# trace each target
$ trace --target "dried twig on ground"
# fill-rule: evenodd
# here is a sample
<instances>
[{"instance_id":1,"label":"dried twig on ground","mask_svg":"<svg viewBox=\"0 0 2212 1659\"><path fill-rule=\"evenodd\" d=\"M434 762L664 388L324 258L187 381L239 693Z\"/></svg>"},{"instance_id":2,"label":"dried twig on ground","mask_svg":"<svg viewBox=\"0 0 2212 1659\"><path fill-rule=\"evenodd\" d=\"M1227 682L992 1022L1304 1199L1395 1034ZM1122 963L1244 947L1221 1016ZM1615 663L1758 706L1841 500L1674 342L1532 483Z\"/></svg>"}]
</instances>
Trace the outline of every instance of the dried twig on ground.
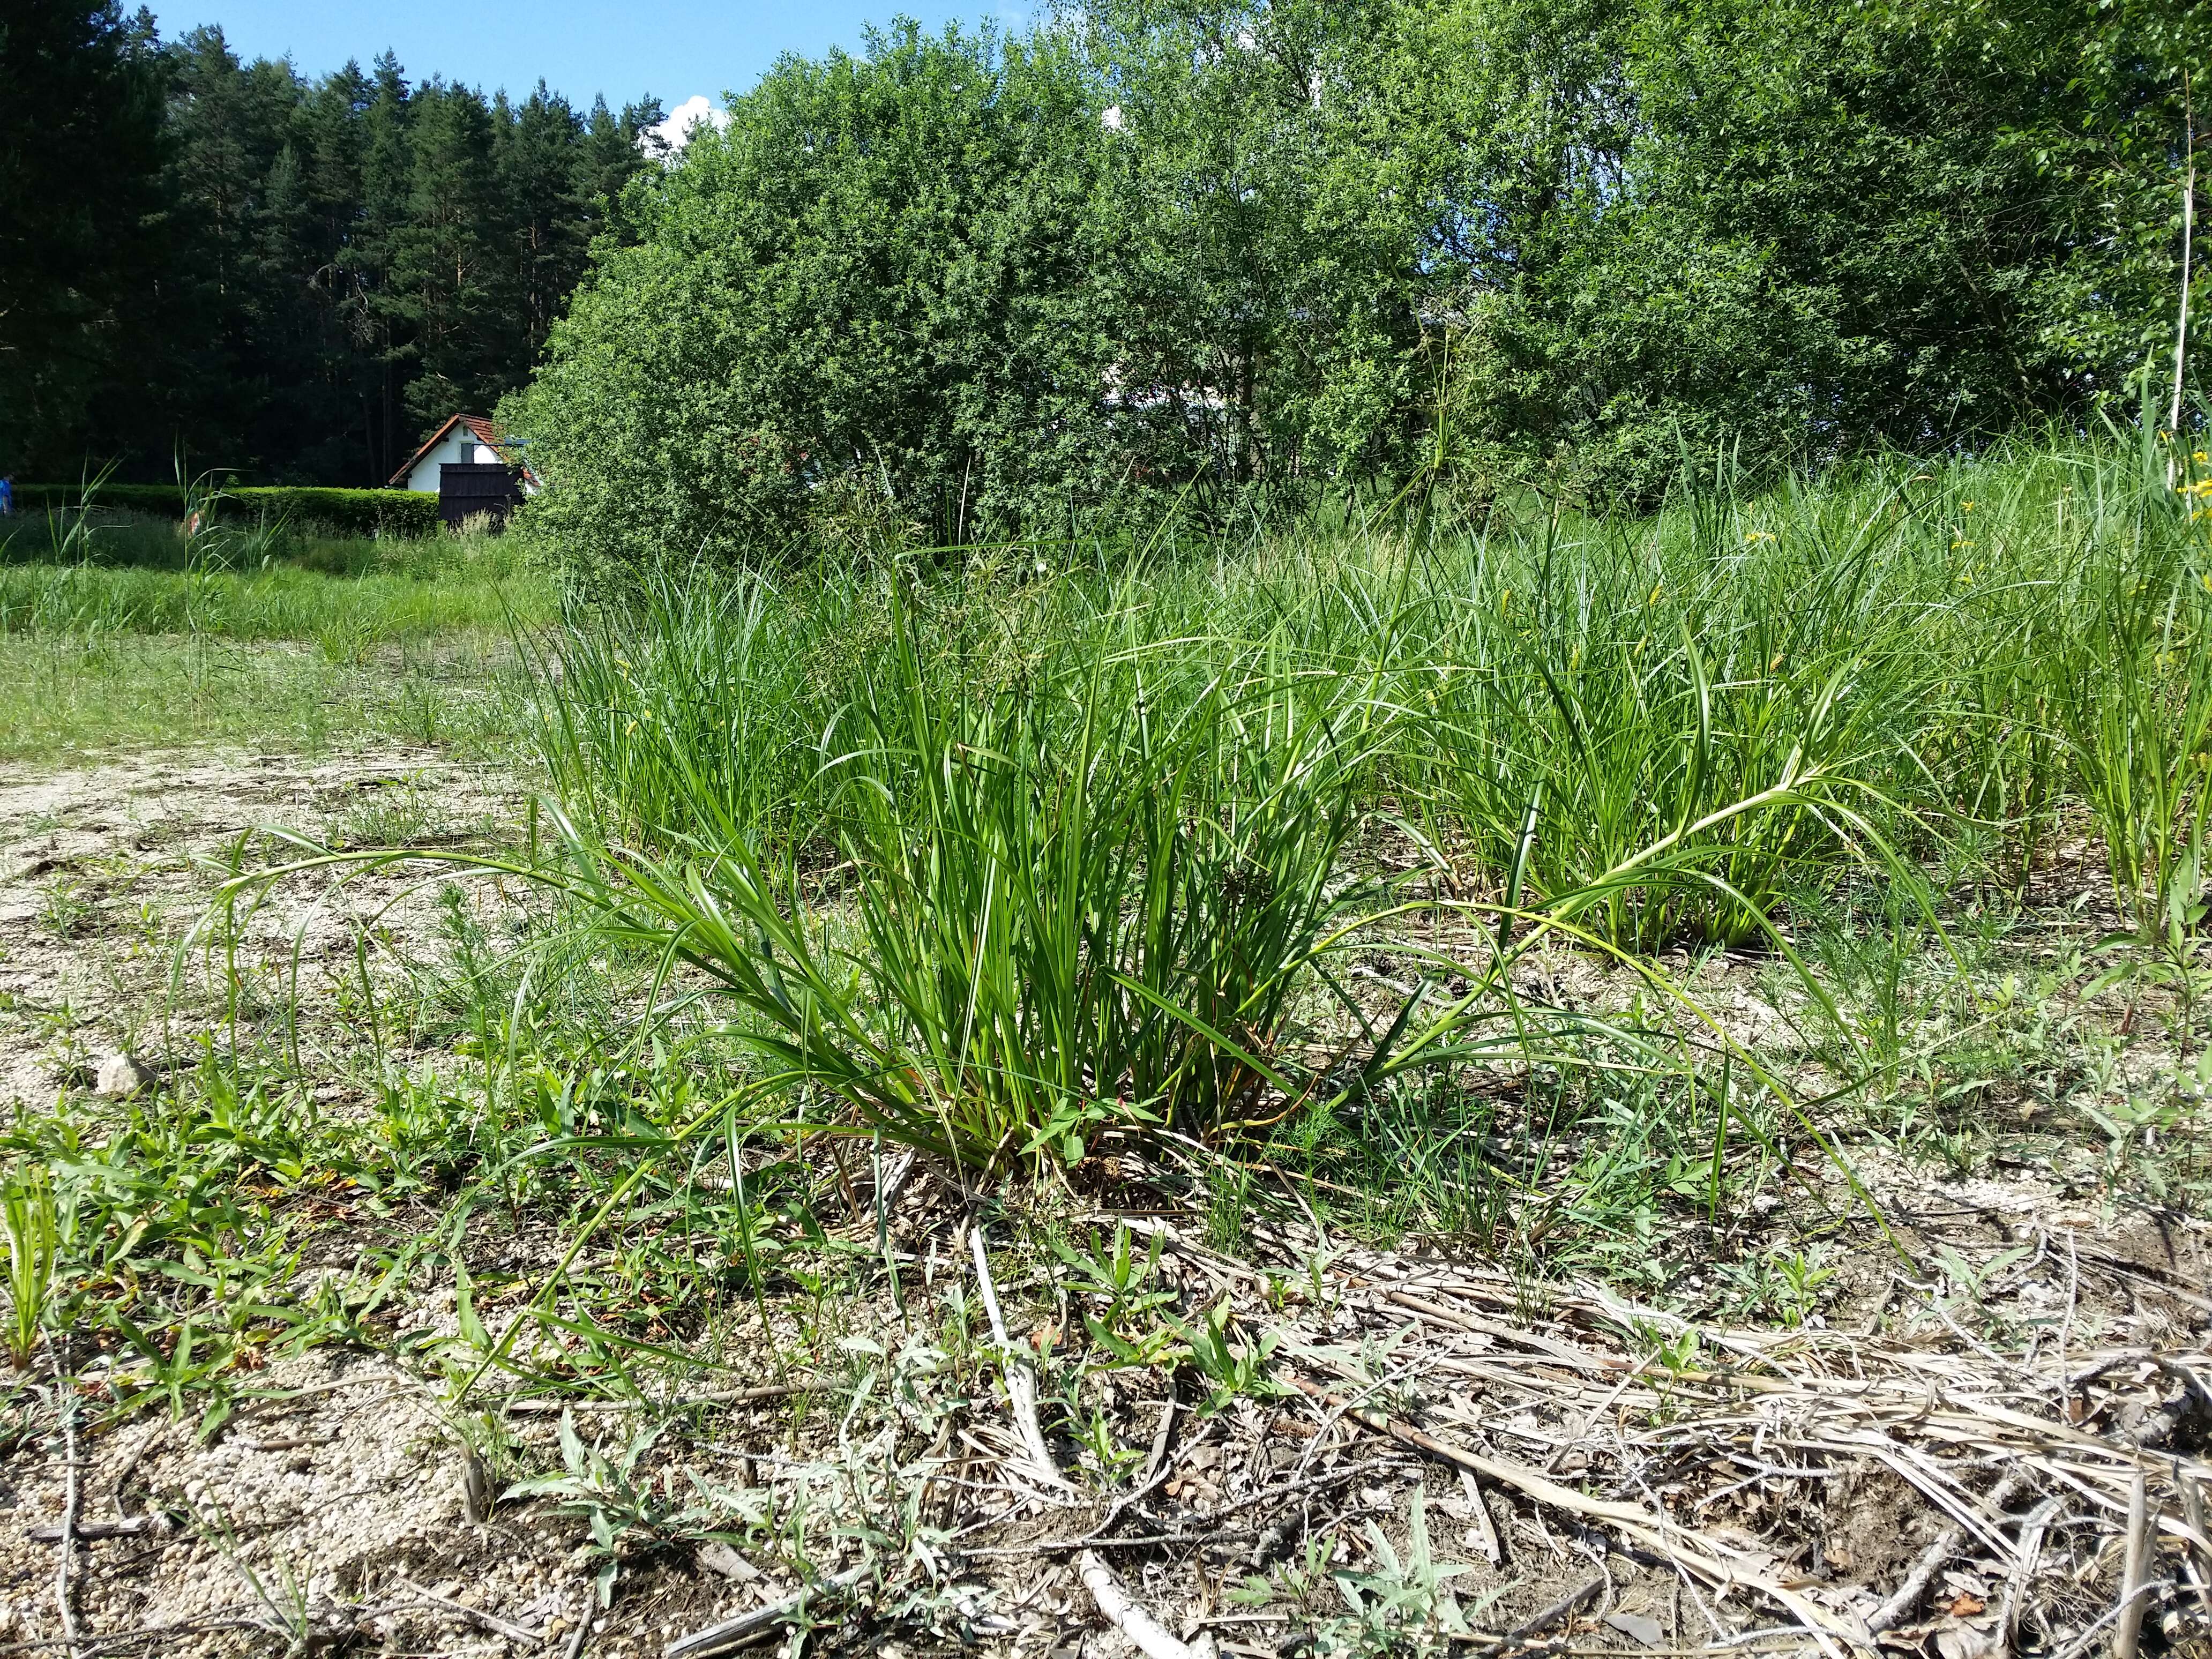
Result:
<instances>
[{"instance_id":1,"label":"dried twig on ground","mask_svg":"<svg viewBox=\"0 0 2212 1659\"><path fill-rule=\"evenodd\" d=\"M81 1643L72 1601L70 1578L82 1492L75 1395L50 1334L46 1340L48 1359L53 1374L56 1401L63 1437L65 1463L64 1509L58 1528L58 1554L56 1579L56 1596L66 1652L75 1656Z\"/></svg>"},{"instance_id":2,"label":"dried twig on ground","mask_svg":"<svg viewBox=\"0 0 2212 1659\"><path fill-rule=\"evenodd\" d=\"M1607 1584L1607 1577L1601 1574L1583 1583L1506 1633L1502 1645L1515 1645L1540 1634L1577 1611Z\"/></svg>"},{"instance_id":3,"label":"dried twig on ground","mask_svg":"<svg viewBox=\"0 0 2212 1659\"><path fill-rule=\"evenodd\" d=\"M2007 1651L2016 1650L2019 1624L2027 1591L2038 1570L2046 1528L2061 1506L2063 1499L2054 1497L2046 1498L2028 1515L2021 1526L2019 1551L2007 1584L1997 1626Z\"/></svg>"},{"instance_id":4,"label":"dried twig on ground","mask_svg":"<svg viewBox=\"0 0 2212 1659\"><path fill-rule=\"evenodd\" d=\"M1940 1567L1960 1548L1968 1534L1966 1527L1955 1524L1944 1531L1923 1553L1894 1592L1868 1620L1868 1628L1877 1635L1894 1626L1911 1611ZM1990 1507L1999 1508L2029 1483L2027 1472L2015 1468L1988 1496Z\"/></svg>"},{"instance_id":5,"label":"dried twig on ground","mask_svg":"<svg viewBox=\"0 0 2212 1659\"><path fill-rule=\"evenodd\" d=\"M2185 1521L2193 1536L2185 1547L2192 1565L2198 1599L2208 1622L2208 1628L2212 1628L2212 1518L2209 1518L2200 1485L2184 1472L2177 1458L2173 1471L2173 1480L2181 1498Z\"/></svg>"},{"instance_id":6,"label":"dried twig on ground","mask_svg":"<svg viewBox=\"0 0 2212 1659\"><path fill-rule=\"evenodd\" d=\"M213 1614L152 1625L122 1631L101 1632L79 1640L77 1645L88 1654L100 1654L140 1643L229 1631L266 1631L268 1627L263 1618ZM69 1644L63 1639L40 1639L0 1644L0 1655L49 1651Z\"/></svg>"},{"instance_id":7,"label":"dried twig on ground","mask_svg":"<svg viewBox=\"0 0 2212 1659\"><path fill-rule=\"evenodd\" d=\"M485 1610L451 1600L400 1576L393 1580L399 1587L432 1605L461 1617L507 1639L534 1645L543 1640L543 1632L526 1629Z\"/></svg>"},{"instance_id":8,"label":"dried twig on ground","mask_svg":"<svg viewBox=\"0 0 2212 1659\"><path fill-rule=\"evenodd\" d=\"M1170 1372L1166 1391L1162 1401L1160 1416L1150 1444L1146 1462L1137 1485L1141 1488L1149 1489L1162 1469L1169 1449L1177 1407L1175 1373Z\"/></svg>"},{"instance_id":9,"label":"dried twig on ground","mask_svg":"<svg viewBox=\"0 0 2212 1659\"><path fill-rule=\"evenodd\" d=\"M1715 1585L1735 1584L1758 1590L1796 1616L1827 1654L1838 1653L1832 1638L1869 1648L1871 1640L1753 1566L1738 1553L1632 1504L1589 1498L1553 1482L1534 1469L1478 1454L1431 1436L1402 1421L1360 1408L1302 1379L1291 1377L1292 1383L1311 1397L1363 1424L1442 1461L1515 1487L1540 1504L1607 1524L1630 1539Z\"/></svg>"},{"instance_id":10,"label":"dried twig on ground","mask_svg":"<svg viewBox=\"0 0 2212 1659\"><path fill-rule=\"evenodd\" d=\"M1479 1545L1489 1564L1494 1567L1503 1566L1504 1559L1502 1540L1491 1515L1487 1501L1474 1474L1463 1467L1457 1470L1464 1494L1471 1511Z\"/></svg>"},{"instance_id":11,"label":"dried twig on ground","mask_svg":"<svg viewBox=\"0 0 2212 1659\"><path fill-rule=\"evenodd\" d=\"M563 1412L590 1413L615 1413L636 1410L676 1411L700 1406L753 1405L776 1401L820 1390L828 1385L818 1378L803 1378L793 1382L738 1389L692 1393L660 1399L574 1400L510 1400L503 1408L508 1415L556 1415Z\"/></svg>"},{"instance_id":12,"label":"dried twig on ground","mask_svg":"<svg viewBox=\"0 0 2212 1659\"><path fill-rule=\"evenodd\" d=\"M741 1648L763 1638L785 1625L793 1622L812 1600L834 1598L850 1591L868 1575L866 1564L849 1568L776 1601L702 1630L667 1645L665 1659L703 1659Z\"/></svg>"},{"instance_id":13,"label":"dried twig on ground","mask_svg":"<svg viewBox=\"0 0 2212 1659\"><path fill-rule=\"evenodd\" d=\"M2136 1659L2142 1618L2148 1598L2143 1592L2148 1570L2152 1530L2146 1475L2138 1468L2132 1483L2118 1610L2112 1644L2112 1659Z\"/></svg>"},{"instance_id":14,"label":"dried twig on ground","mask_svg":"<svg viewBox=\"0 0 2212 1659\"><path fill-rule=\"evenodd\" d=\"M1033 1371L1009 1339L988 1263L981 1225L970 1229L969 1240L979 1285L993 1332L1002 1358L1002 1373L1008 1398L1009 1413L1033 1468L1029 1473L1053 1487L1068 1489L1045 1443L1036 1412L1036 1382Z\"/></svg>"},{"instance_id":15,"label":"dried twig on ground","mask_svg":"<svg viewBox=\"0 0 2212 1659\"><path fill-rule=\"evenodd\" d=\"M67 1528L69 1534L81 1541L136 1536L155 1528L154 1517L143 1516L112 1521L76 1521ZM64 1525L57 1522L33 1526L27 1530L27 1537L36 1542L58 1542L64 1535Z\"/></svg>"}]
</instances>

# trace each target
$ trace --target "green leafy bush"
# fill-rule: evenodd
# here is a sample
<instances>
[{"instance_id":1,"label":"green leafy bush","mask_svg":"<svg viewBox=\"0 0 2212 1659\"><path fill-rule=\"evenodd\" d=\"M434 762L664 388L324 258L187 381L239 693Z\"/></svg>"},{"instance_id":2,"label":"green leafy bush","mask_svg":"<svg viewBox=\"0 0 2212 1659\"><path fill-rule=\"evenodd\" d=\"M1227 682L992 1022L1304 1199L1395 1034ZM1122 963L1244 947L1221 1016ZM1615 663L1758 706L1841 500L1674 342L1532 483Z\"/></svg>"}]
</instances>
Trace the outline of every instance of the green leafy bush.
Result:
<instances>
[{"instance_id":1,"label":"green leafy bush","mask_svg":"<svg viewBox=\"0 0 2212 1659\"><path fill-rule=\"evenodd\" d=\"M2176 295L2182 66L2203 57L2203 25L2146 3L2072 15L2060 9L1712 0L1559 7L1510 0L1294 0L1183 7L1099 0L1016 39L878 35L863 56L782 63L673 166L642 175L624 199L637 244L605 247L550 343L539 380L502 412L531 441L550 488L530 509L593 576L701 556L744 565L787 548L1139 535L1170 510L1207 528L1296 517L1325 495L1396 490L1425 472L1486 502L1532 483L1583 506L1656 506L1690 452L1728 451L1757 480L1857 455L1970 444L2123 397L2154 349L2169 362Z\"/></svg>"},{"instance_id":2,"label":"green leafy bush","mask_svg":"<svg viewBox=\"0 0 2212 1659\"><path fill-rule=\"evenodd\" d=\"M605 252L553 338L535 385L501 411L531 441L534 467L559 483L530 514L578 561L598 570L711 554L729 563L787 540L809 520L947 537L1054 502L1111 493L1121 450L1098 392L1114 351L1103 298L1087 276L1107 256L1087 204L1096 187L1096 107L1067 45L1049 36L1001 47L971 39L927 40L911 27L857 58L784 61L734 107L727 131L696 135L680 165L648 179L628 200L642 241Z\"/></svg>"}]
</instances>

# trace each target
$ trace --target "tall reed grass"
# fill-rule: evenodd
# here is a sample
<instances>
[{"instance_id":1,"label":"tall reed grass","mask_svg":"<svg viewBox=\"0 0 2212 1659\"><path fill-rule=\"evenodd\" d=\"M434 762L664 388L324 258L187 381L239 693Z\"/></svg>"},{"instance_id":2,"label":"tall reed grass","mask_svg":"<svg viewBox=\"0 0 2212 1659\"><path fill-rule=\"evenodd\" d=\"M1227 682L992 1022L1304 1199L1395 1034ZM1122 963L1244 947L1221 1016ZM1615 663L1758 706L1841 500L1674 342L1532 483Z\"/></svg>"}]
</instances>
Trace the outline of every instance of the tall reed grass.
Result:
<instances>
[{"instance_id":1,"label":"tall reed grass","mask_svg":"<svg viewBox=\"0 0 2212 1659\"><path fill-rule=\"evenodd\" d=\"M1134 564L1097 550L1046 571L993 561L858 563L793 575L664 575L626 607L575 606L551 645L560 678L547 702L545 757L571 802L589 802L626 836L678 843L737 824L805 836L818 829L836 787L820 750L892 642L894 605L910 610L932 680L983 696L1051 664L1107 663L1126 697L1171 705L1209 684L1248 684L1262 662L1291 706L1320 718L1358 696L1369 738L1350 787L1367 808L1387 805L1495 881L1518 866L1533 893L1563 890L1710 813L1809 769L1851 784L1886 830L1910 847L1978 827L2017 872L2063 809L2121 810L2111 787L2093 781L2119 737L2099 738L2081 698L2110 691L2166 736L2202 652L2208 520L2122 445L2021 444L1972 461L1891 464L1747 494L1724 474L1687 481L1663 512L1640 520L1495 512L1484 523L1343 527ZM1831 823L1803 812L1697 833L1719 877L1743 897L1616 895L1599 920L1608 936L1647 948L1688 936L1741 940L1756 908L1842 856Z\"/></svg>"}]
</instances>

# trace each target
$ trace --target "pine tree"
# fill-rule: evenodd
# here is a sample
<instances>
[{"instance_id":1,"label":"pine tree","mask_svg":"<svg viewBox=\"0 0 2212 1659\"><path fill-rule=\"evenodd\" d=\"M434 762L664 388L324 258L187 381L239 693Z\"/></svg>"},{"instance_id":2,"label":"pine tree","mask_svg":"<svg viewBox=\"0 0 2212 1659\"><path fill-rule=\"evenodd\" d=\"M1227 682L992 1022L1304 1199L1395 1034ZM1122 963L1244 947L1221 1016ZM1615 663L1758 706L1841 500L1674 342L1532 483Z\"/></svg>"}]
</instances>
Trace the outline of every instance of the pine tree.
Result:
<instances>
[{"instance_id":1,"label":"pine tree","mask_svg":"<svg viewBox=\"0 0 2212 1659\"><path fill-rule=\"evenodd\" d=\"M161 79L149 14L126 21L112 0L11 0L0 15L0 471L74 471L88 433L86 420L101 385L146 336L138 303L162 264Z\"/></svg>"},{"instance_id":2,"label":"pine tree","mask_svg":"<svg viewBox=\"0 0 2212 1659\"><path fill-rule=\"evenodd\" d=\"M416 95L413 127L413 169L406 221L389 239L388 287L382 301L390 314L411 331L416 373L404 391L405 405L417 428L432 427L458 409L488 406L501 388L496 336L501 325L494 293L498 222L490 112L479 93L433 81Z\"/></svg>"},{"instance_id":3,"label":"pine tree","mask_svg":"<svg viewBox=\"0 0 2212 1659\"><path fill-rule=\"evenodd\" d=\"M305 425L294 465L303 477L364 483L382 482L376 463L386 450L376 433L376 395L382 371L370 348L374 335L368 312L368 272L353 255L365 228L363 170L367 148L366 115L375 94L374 84L351 62L311 88L295 110L290 143L300 157L306 222L301 240L298 271L311 321L313 376L317 391L317 412Z\"/></svg>"},{"instance_id":4,"label":"pine tree","mask_svg":"<svg viewBox=\"0 0 2212 1659\"><path fill-rule=\"evenodd\" d=\"M550 94L541 80L529 99L510 112L501 100L497 150L501 202L507 216L514 303L521 349L532 358L541 349L559 308L581 273L589 240L586 204L578 195L575 160L585 133L584 123L565 100Z\"/></svg>"},{"instance_id":5,"label":"pine tree","mask_svg":"<svg viewBox=\"0 0 2212 1659\"><path fill-rule=\"evenodd\" d=\"M381 484L425 432L457 408L487 410L525 382L631 178L649 163L640 134L664 116L650 98L613 112L601 97L587 116L540 82L519 102L434 78L416 88L392 52L309 82L283 61L241 61L219 27L197 28L163 46L148 13L126 22L112 0L19 0L0 14L0 468L68 477L86 457L119 459L127 481L167 482L178 460L249 481Z\"/></svg>"},{"instance_id":6,"label":"pine tree","mask_svg":"<svg viewBox=\"0 0 2212 1659\"><path fill-rule=\"evenodd\" d=\"M625 240L629 234L623 222L621 204L625 186L647 166L664 157L665 151L647 131L665 121L665 112L659 100L649 96L615 113L602 96L596 99L585 124L584 139L576 154L574 191L583 209L582 233L587 241L605 234Z\"/></svg>"}]
</instances>

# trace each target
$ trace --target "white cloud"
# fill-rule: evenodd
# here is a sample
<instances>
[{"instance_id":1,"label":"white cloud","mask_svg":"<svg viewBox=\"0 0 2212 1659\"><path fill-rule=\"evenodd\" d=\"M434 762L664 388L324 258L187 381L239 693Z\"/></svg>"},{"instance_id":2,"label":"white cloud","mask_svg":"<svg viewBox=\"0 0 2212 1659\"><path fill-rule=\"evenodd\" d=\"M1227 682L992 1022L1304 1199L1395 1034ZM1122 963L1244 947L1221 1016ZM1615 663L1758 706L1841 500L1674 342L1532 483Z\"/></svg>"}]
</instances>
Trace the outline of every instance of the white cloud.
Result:
<instances>
[{"instance_id":1,"label":"white cloud","mask_svg":"<svg viewBox=\"0 0 2212 1659\"><path fill-rule=\"evenodd\" d=\"M663 124L645 130L640 137L648 149L657 148L661 153L672 155L680 152L689 142L696 125L703 122L718 130L726 129L731 118L730 112L702 94L692 96L671 112Z\"/></svg>"}]
</instances>

